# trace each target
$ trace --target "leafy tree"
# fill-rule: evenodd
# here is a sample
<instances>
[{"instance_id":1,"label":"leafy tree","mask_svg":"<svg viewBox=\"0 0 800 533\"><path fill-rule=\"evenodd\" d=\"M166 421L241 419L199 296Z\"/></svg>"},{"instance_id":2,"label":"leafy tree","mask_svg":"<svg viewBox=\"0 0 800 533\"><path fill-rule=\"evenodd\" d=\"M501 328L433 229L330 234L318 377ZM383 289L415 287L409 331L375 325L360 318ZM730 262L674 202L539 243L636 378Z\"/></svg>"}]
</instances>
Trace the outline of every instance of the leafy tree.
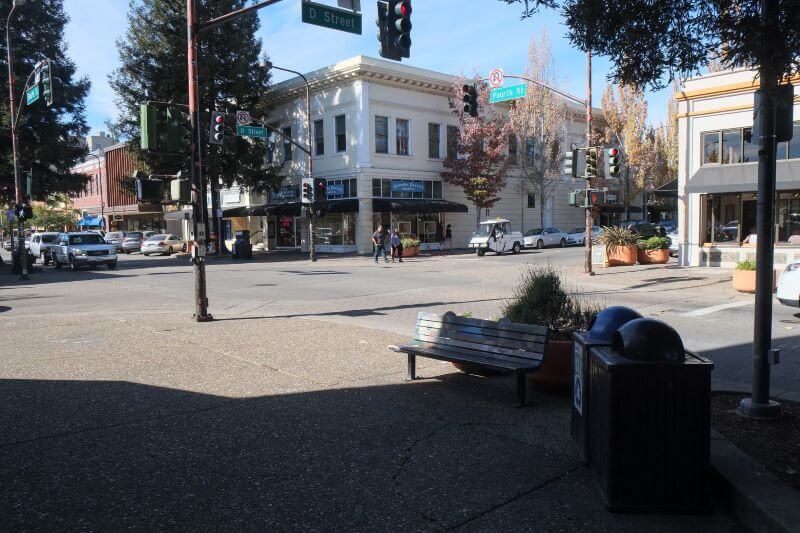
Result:
<instances>
[{"instance_id":1,"label":"leafy tree","mask_svg":"<svg viewBox=\"0 0 800 533\"><path fill-rule=\"evenodd\" d=\"M47 197L45 201L33 206L34 216L31 222L31 227L47 231L62 231L75 223L78 214L78 210L74 209L72 200L68 195L55 193Z\"/></svg>"},{"instance_id":2,"label":"leafy tree","mask_svg":"<svg viewBox=\"0 0 800 533\"><path fill-rule=\"evenodd\" d=\"M52 59L55 103L49 108L42 99L21 110L18 128L20 173L33 170L36 198L43 198L52 192L78 191L84 186L85 176L70 172L75 164L83 159L87 150L83 140L89 131L85 119L85 99L91 86L87 78L76 79L76 65L67 54L63 28L68 20L63 8L63 0L37 0L18 7L11 18L10 31L13 60L15 102L17 109L24 103L24 84L38 61L44 58ZM8 95L6 39L0 39L0 72L4 73L0 109L0 117L4 133L0 138L0 202L13 200L15 194L11 134L11 122ZM11 10L12 0L0 0L0 12L4 16Z\"/></svg>"},{"instance_id":3,"label":"leafy tree","mask_svg":"<svg viewBox=\"0 0 800 533\"><path fill-rule=\"evenodd\" d=\"M489 89L486 84L475 80L478 91L478 102L481 113L477 118L463 112L462 104L464 77L458 77L455 82L453 96L450 101L450 107L458 115L460 125L457 139L448 139L448 143L455 142L457 147L457 158L447 157L443 163L444 168L443 177L444 181L461 187L465 195L476 207L476 226L480 224L481 210L491 208L499 199L498 194L505 186L509 163L507 154L508 124L506 117L489 104Z\"/></svg>"},{"instance_id":4,"label":"leafy tree","mask_svg":"<svg viewBox=\"0 0 800 533\"><path fill-rule=\"evenodd\" d=\"M509 113L509 126L511 135L515 136L518 149L516 164L523 179L523 189L530 187L539 198L540 227L545 227L545 207L555 191L562 178L562 165L565 141L567 133L568 109L564 99L551 91L534 84L529 84L526 96L515 101L513 107ZM559 87L560 80L554 59L549 35L544 31L539 39L532 38L529 48L529 64L526 74L530 78L552 87Z\"/></svg>"},{"instance_id":5,"label":"leafy tree","mask_svg":"<svg viewBox=\"0 0 800 533\"><path fill-rule=\"evenodd\" d=\"M270 73L258 66L262 42L255 35L260 26L257 14L250 14L202 33L199 48L199 96L201 104L200 126L204 140L202 147L204 172L212 184L219 180L227 187L235 183L262 193L280 181L278 166L266 166L267 141L241 138L227 131L224 146L209 146L210 112L216 110L254 109L269 85ZM188 103L186 52L187 48L185 0L130 0L127 33L117 44L121 66L110 75L110 83L116 94L120 113L112 128L119 137L127 139L132 154L148 171L159 174L173 174L179 170L190 171L188 157L165 156L142 152L140 148L139 105L149 100L175 103L179 105ZM207 20L244 7L250 3L246 0L215 0L202 2L199 8L199 20Z\"/></svg>"},{"instance_id":6,"label":"leafy tree","mask_svg":"<svg viewBox=\"0 0 800 533\"><path fill-rule=\"evenodd\" d=\"M673 93L667 104L667 120L655 128L651 135L656 159L653 166L653 179L655 186L659 187L677 178L678 168L678 105Z\"/></svg>"}]
</instances>

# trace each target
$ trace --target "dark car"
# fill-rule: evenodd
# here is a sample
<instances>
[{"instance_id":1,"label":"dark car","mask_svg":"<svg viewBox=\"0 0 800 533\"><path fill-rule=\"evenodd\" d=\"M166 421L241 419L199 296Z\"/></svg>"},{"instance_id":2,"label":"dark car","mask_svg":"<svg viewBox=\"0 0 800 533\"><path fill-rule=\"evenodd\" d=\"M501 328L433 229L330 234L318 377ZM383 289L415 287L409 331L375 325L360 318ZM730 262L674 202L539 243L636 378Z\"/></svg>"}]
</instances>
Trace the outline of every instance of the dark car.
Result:
<instances>
[{"instance_id":1,"label":"dark car","mask_svg":"<svg viewBox=\"0 0 800 533\"><path fill-rule=\"evenodd\" d=\"M644 221L639 221L626 224L624 227L639 234L644 240L655 236L662 237L667 236L667 233L663 227Z\"/></svg>"}]
</instances>

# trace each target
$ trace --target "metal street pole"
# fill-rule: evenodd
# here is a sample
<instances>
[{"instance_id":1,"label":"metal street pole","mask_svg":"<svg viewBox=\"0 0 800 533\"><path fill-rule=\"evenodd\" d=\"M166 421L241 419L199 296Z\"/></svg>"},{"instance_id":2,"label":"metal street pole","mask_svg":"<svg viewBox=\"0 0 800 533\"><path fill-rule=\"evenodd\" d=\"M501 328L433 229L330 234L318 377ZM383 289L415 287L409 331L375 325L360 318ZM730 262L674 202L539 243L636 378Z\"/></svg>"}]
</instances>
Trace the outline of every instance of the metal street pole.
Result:
<instances>
[{"instance_id":1,"label":"metal street pole","mask_svg":"<svg viewBox=\"0 0 800 533\"><path fill-rule=\"evenodd\" d=\"M192 182L197 195L193 203L194 241L193 247L195 280L195 312L193 318L198 322L205 322L213 320L213 316L208 313L205 254L206 250L206 226L204 222L206 213L206 191L202 177L201 156L200 152L201 146L198 75L198 56L197 13L195 0L187 0L187 34L188 48L187 53L189 109L192 140L190 144L191 172Z\"/></svg>"},{"instance_id":2,"label":"metal street pole","mask_svg":"<svg viewBox=\"0 0 800 533\"><path fill-rule=\"evenodd\" d=\"M586 136L587 150L592 144L592 94L591 71L591 50L587 48L586 55L586 76L587 86L586 109ZM593 218L592 207L587 207L585 214L585 249L584 272L592 276L594 275L592 263L592 245L591 232L593 224ZM587 189L591 189L592 185L587 173Z\"/></svg>"},{"instance_id":3,"label":"metal street pole","mask_svg":"<svg viewBox=\"0 0 800 533\"><path fill-rule=\"evenodd\" d=\"M304 81L306 88L306 124L308 136L307 167L307 176L310 180L313 176L313 139L311 109L310 94L310 85L308 80L305 75L300 72L290 69L277 66L268 61L265 65L266 68L272 68L297 75ZM309 243L310 260L313 262L317 261L315 250L314 235L314 229L316 213L312 202L311 211L311 216L309 220ZM315 204L317 199L314 197Z\"/></svg>"},{"instance_id":4,"label":"metal street pole","mask_svg":"<svg viewBox=\"0 0 800 533\"><path fill-rule=\"evenodd\" d=\"M12 1L12 7L7 18L6 33L9 96L10 104L10 115L12 144L13 162L13 167L15 190L15 201L18 205L23 202L20 180L18 154L18 139L16 130L14 90L13 57L10 39L10 22L18 4L23 3L18 0ZM22 219L19 220L18 251L17 255L21 274L20 279L25 280L29 279L27 268L27 258L26 249L24 243L24 227ZM14 254L14 247L13 230L12 232L11 241L12 265Z\"/></svg>"},{"instance_id":5,"label":"metal street pole","mask_svg":"<svg viewBox=\"0 0 800 533\"><path fill-rule=\"evenodd\" d=\"M777 354L771 348L772 320L772 306L774 275L774 206L776 183L776 159L777 155L776 128L776 90L780 76L769 63L771 52L768 42L764 44L765 49L761 55L759 98L760 107L756 111L760 129L757 201L756 285L754 323L754 348L752 396L742 400L738 411L747 416L762 418L775 418L780 416L780 405L770 399L770 365L777 362ZM761 26L770 34L775 34L776 19L778 12L777 0L761 0Z\"/></svg>"}]
</instances>

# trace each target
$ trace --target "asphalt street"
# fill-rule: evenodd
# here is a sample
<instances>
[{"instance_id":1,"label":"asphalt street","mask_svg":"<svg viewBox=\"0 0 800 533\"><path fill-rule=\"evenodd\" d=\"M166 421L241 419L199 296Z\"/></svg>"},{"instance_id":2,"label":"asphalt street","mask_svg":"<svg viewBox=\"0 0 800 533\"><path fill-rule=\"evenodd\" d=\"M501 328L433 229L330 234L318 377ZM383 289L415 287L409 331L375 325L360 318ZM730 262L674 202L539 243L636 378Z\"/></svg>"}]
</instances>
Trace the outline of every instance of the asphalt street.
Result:
<instances>
[{"instance_id":1,"label":"asphalt street","mask_svg":"<svg viewBox=\"0 0 800 533\"><path fill-rule=\"evenodd\" d=\"M386 347L410 339L417 311L468 311L477 317L497 317L527 264L545 261L558 266L575 290L603 304L627 304L668 321L681 331L689 348L715 354L717 383L745 384L749 368L746 342L752 326L751 297L733 293L726 271L648 267L602 270L590 280L581 273L581 251L568 249L478 258L469 254L414 258L399 264L375 264L369 257L325 257L313 264L295 254L270 254L248 262L208 261L211 323L193 323L193 271L186 258L124 256L114 272L104 268L71 272L39 267L28 283L0 273L0 493L0 530L182 530L215 529L326 530L713 531L738 531L737 525L721 511L698 515L618 514L607 512L587 470L579 464L569 433L569 400L532 392L530 408L514 408L512 379L462 375L445 362L418 361L419 381L405 382L405 360ZM797 383L782 373L796 364L788 352L775 372L776 385ZM793 319L792 313L776 307L776 324ZM780 342L791 342L792 330L776 330Z\"/></svg>"},{"instance_id":2,"label":"asphalt street","mask_svg":"<svg viewBox=\"0 0 800 533\"><path fill-rule=\"evenodd\" d=\"M370 258L326 256L314 264L293 253L271 255L249 262L209 261L208 274L210 312L218 317L300 317L361 326L409 336L418 311L470 312L477 317L498 317L506 300L512 296L519 277L528 264L546 261L560 268L573 289L603 305L629 305L645 315L663 320L679 330L686 347L712 359L717 364L713 376L716 389L748 390L752 368L753 296L732 290L729 270L714 268L679 268L675 265L601 269L591 279L582 273L582 248L569 248L480 257L469 254L413 258L401 264L375 264ZM56 271L51 267L40 269L29 284L22 284L9 275L0 281L9 287L0 298L8 317L68 314L88 314L102 327L102 317L143 313L190 316L193 311L193 274L185 257L121 256L119 270ZM774 300L773 345L782 351L780 364L772 368L774 396L800 392L800 313Z\"/></svg>"}]
</instances>

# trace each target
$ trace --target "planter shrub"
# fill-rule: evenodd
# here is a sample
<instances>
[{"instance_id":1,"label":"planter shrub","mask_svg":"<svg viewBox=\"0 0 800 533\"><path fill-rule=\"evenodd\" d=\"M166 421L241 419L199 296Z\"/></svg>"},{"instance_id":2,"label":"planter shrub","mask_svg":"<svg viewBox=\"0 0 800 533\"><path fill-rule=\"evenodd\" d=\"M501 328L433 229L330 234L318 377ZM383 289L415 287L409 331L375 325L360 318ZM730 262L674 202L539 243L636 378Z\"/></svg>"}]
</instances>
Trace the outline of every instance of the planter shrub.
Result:
<instances>
[{"instance_id":1,"label":"planter shrub","mask_svg":"<svg viewBox=\"0 0 800 533\"><path fill-rule=\"evenodd\" d=\"M749 260L745 260L737 263L735 270L733 272L732 281L733 287L736 291L752 294L756 293L756 265L755 261ZM772 291L776 289L777 277L775 271L773 271L773 284Z\"/></svg>"},{"instance_id":2,"label":"planter shrub","mask_svg":"<svg viewBox=\"0 0 800 533\"><path fill-rule=\"evenodd\" d=\"M663 264L669 262L669 247L671 243L669 237L652 237L648 239L639 241L637 245L638 249L637 254L637 259L640 264Z\"/></svg>"}]
</instances>

